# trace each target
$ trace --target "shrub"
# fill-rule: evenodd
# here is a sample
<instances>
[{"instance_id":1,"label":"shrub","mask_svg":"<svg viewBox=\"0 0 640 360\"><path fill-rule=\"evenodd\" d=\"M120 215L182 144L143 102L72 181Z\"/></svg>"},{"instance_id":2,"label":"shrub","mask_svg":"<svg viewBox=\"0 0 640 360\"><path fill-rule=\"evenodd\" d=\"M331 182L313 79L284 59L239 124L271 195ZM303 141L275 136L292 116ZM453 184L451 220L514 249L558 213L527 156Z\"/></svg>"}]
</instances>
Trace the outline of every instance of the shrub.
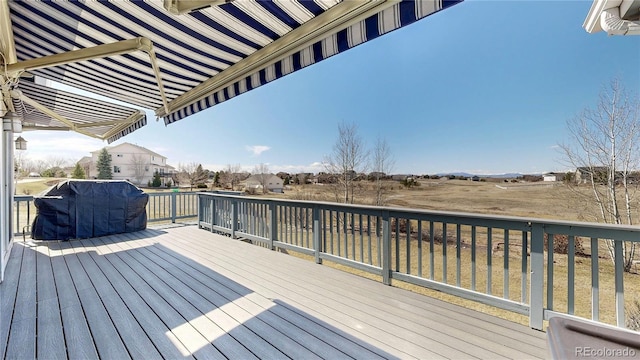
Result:
<instances>
[{"instance_id":1,"label":"shrub","mask_svg":"<svg viewBox=\"0 0 640 360\"><path fill-rule=\"evenodd\" d=\"M152 182L150 179L147 184L147 187L152 187Z\"/></svg>"},{"instance_id":2,"label":"shrub","mask_svg":"<svg viewBox=\"0 0 640 360\"><path fill-rule=\"evenodd\" d=\"M168 180L165 185L168 189L169 188L173 185L172 184L171 180Z\"/></svg>"},{"instance_id":3,"label":"shrub","mask_svg":"<svg viewBox=\"0 0 640 360\"><path fill-rule=\"evenodd\" d=\"M640 331L640 300L635 299L632 304L626 307L625 311L626 313L626 327L631 330Z\"/></svg>"},{"instance_id":4,"label":"shrub","mask_svg":"<svg viewBox=\"0 0 640 360\"><path fill-rule=\"evenodd\" d=\"M197 183L196 188L202 189L205 188L205 189L209 187L206 184L202 183L199 184L198 185Z\"/></svg>"},{"instance_id":5,"label":"shrub","mask_svg":"<svg viewBox=\"0 0 640 360\"><path fill-rule=\"evenodd\" d=\"M156 171L154 174L151 184L151 186L156 187L160 187L161 185L161 179L159 173Z\"/></svg>"},{"instance_id":6,"label":"shrub","mask_svg":"<svg viewBox=\"0 0 640 360\"><path fill-rule=\"evenodd\" d=\"M568 254L569 248L569 239L567 235L559 235L555 234L553 238L553 252L560 254ZM580 255L585 255L584 248L582 244L582 239L579 237L575 237L575 254ZM544 234L544 246L545 250L549 251L548 238L548 234Z\"/></svg>"}]
</instances>

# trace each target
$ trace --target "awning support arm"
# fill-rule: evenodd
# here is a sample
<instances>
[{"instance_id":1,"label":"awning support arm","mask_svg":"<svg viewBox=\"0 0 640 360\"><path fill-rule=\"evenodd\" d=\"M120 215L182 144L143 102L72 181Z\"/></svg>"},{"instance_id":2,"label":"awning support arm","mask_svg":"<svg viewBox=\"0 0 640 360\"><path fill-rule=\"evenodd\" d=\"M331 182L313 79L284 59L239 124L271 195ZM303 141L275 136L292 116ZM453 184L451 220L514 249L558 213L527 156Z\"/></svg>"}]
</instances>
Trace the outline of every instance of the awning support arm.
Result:
<instances>
[{"instance_id":1,"label":"awning support arm","mask_svg":"<svg viewBox=\"0 0 640 360\"><path fill-rule=\"evenodd\" d=\"M123 130L137 121L146 115L142 111L137 111L131 115L126 119L122 125L116 126L107 132L101 137L104 139L108 139L112 136Z\"/></svg>"},{"instance_id":2,"label":"awning support arm","mask_svg":"<svg viewBox=\"0 0 640 360\"><path fill-rule=\"evenodd\" d=\"M156 108L156 116L163 117L201 99L211 93L224 88L241 77L246 76L278 59L291 54L313 43L329 30L340 29L347 22L356 19L363 19L386 8L391 7L401 0L388 0L386 1L344 1L334 6L323 13L266 46L234 64L218 74L176 98L172 100L168 111L164 108Z\"/></svg>"},{"instance_id":3,"label":"awning support arm","mask_svg":"<svg viewBox=\"0 0 640 360\"><path fill-rule=\"evenodd\" d=\"M22 91L16 90L12 90L11 94L13 98L19 99L33 107L44 114L61 122L69 127L69 129L77 132L94 138L103 139L103 138L99 136L82 130L77 128L76 124L64 117L51 110L45 106L30 98L22 93Z\"/></svg>"},{"instance_id":4,"label":"awning support arm","mask_svg":"<svg viewBox=\"0 0 640 360\"><path fill-rule=\"evenodd\" d=\"M152 43L149 39L143 37L139 37L134 39L124 40L112 43L100 45L53 55L44 56L39 58L31 59L7 65L7 76L16 76L22 72L26 71L57 66L93 59L125 54L137 51L143 51L148 54L156 79L161 96L165 109L168 109L168 101L166 97L159 68Z\"/></svg>"}]
</instances>

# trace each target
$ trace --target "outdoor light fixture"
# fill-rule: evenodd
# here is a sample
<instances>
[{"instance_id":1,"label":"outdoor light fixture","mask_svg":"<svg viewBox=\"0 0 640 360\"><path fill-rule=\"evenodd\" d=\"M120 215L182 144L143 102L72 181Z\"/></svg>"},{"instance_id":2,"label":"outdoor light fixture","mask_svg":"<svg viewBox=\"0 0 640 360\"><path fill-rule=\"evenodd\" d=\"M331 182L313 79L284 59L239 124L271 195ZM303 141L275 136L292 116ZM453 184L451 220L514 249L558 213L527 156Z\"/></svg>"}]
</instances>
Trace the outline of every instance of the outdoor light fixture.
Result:
<instances>
[{"instance_id":1,"label":"outdoor light fixture","mask_svg":"<svg viewBox=\"0 0 640 360\"><path fill-rule=\"evenodd\" d=\"M22 133L22 125L21 118L15 113L10 111L5 114L2 118L2 131L11 131L14 133Z\"/></svg>"},{"instance_id":2,"label":"outdoor light fixture","mask_svg":"<svg viewBox=\"0 0 640 360\"><path fill-rule=\"evenodd\" d=\"M18 150L27 150L27 141L23 138L20 135L15 141L15 149Z\"/></svg>"}]
</instances>

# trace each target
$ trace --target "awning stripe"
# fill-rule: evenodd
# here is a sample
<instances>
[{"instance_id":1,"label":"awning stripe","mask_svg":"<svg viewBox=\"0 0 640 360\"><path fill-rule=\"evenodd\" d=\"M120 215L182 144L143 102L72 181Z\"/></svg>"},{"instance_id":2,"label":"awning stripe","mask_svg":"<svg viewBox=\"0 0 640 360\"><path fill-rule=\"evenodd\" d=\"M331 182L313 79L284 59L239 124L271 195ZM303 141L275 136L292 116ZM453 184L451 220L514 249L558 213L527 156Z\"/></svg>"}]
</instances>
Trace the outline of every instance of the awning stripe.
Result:
<instances>
[{"instance_id":1,"label":"awning stripe","mask_svg":"<svg viewBox=\"0 0 640 360\"><path fill-rule=\"evenodd\" d=\"M113 141L145 125L146 121L146 115L142 114L139 119L132 118L139 110L71 93L23 80L18 83L17 90L21 91L24 95L50 110L72 122L76 125L85 125L96 124L100 126L92 127L83 127L82 131L100 137L115 127L124 125L128 119L135 120L127 128L109 138L109 141ZM23 124L37 126L45 130L49 127L67 127L69 126L29 105L18 98L14 98L13 102L17 115L23 117ZM116 122L111 125L102 125L106 121Z\"/></svg>"},{"instance_id":2,"label":"awning stripe","mask_svg":"<svg viewBox=\"0 0 640 360\"><path fill-rule=\"evenodd\" d=\"M291 55L279 60L232 84L221 90L207 96L205 101L201 100L164 117L165 124L170 124L257 87L263 85L300 69L321 61L336 54L343 52L360 44L407 25L452 5L460 1L451 1L437 2L417 0L413 1L404 1L380 12L327 37Z\"/></svg>"},{"instance_id":3,"label":"awning stripe","mask_svg":"<svg viewBox=\"0 0 640 360\"><path fill-rule=\"evenodd\" d=\"M184 51L179 51L172 48L177 44L180 48L185 49L201 56L202 60L192 57L191 61L201 67L216 71L220 71L222 67L217 66L210 61L211 55L192 45L160 30L139 19L135 18L135 23L143 27L154 34L166 40L169 44L158 41L154 43L154 48L162 50L161 53L165 52L172 55L172 57L160 56L163 61L167 61L173 57L180 58L184 56ZM80 2L73 2L74 5L98 19L128 35L115 37L112 38L128 39L147 35L143 33L138 33L131 31L131 27L126 26L122 23L117 22L102 13L100 13ZM224 65L229 65L229 62L223 59L219 59L226 64ZM95 24L96 20L89 20L90 23ZM172 64L174 65L179 61L173 61Z\"/></svg>"},{"instance_id":4,"label":"awning stripe","mask_svg":"<svg viewBox=\"0 0 640 360\"><path fill-rule=\"evenodd\" d=\"M146 116L136 122L125 129L112 136L107 139L107 141L109 144L135 131L139 129L147 124L147 120Z\"/></svg>"}]
</instances>

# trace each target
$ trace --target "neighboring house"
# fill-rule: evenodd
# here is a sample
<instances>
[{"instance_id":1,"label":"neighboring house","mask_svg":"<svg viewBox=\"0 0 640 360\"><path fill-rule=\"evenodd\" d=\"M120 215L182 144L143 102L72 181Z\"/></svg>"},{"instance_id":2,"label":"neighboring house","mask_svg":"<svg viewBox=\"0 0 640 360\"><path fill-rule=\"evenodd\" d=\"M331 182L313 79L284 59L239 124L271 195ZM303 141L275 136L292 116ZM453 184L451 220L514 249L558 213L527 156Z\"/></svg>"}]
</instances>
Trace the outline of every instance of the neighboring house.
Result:
<instances>
[{"instance_id":1,"label":"neighboring house","mask_svg":"<svg viewBox=\"0 0 640 360\"><path fill-rule=\"evenodd\" d=\"M171 175L175 172L175 168L167 164L167 158L144 147L128 143L123 143L115 146L106 148L111 157L112 177L117 180L127 180L135 184L141 185L145 185L152 180L156 171L160 174L163 185L171 179ZM91 179L96 179L98 172L96 166L102 148L91 152L91 157L83 157L79 162L85 171L86 178Z\"/></svg>"},{"instance_id":2,"label":"neighboring house","mask_svg":"<svg viewBox=\"0 0 640 360\"><path fill-rule=\"evenodd\" d=\"M594 167L577 167L575 174L575 179L576 183L589 183L591 178L591 174L593 171L595 183L602 183L606 181L608 174L608 167L604 166L596 166Z\"/></svg>"},{"instance_id":3,"label":"neighboring house","mask_svg":"<svg viewBox=\"0 0 640 360\"><path fill-rule=\"evenodd\" d=\"M395 181L406 181L410 179L412 180L412 175L404 174L396 174L391 176L391 179Z\"/></svg>"},{"instance_id":4,"label":"neighboring house","mask_svg":"<svg viewBox=\"0 0 640 360\"><path fill-rule=\"evenodd\" d=\"M282 193L284 188L283 184L283 180L277 176L272 174L258 174L256 175L252 175L245 180L245 189L262 190L263 183L262 179L264 178L267 190L273 192L278 193Z\"/></svg>"},{"instance_id":5,"label":"neighboring house","mask_svg":"<svg viewBox=\"0 0 640 360\"><path fill-rule=\"evenodd\" d=\"M557 180L557 175L554 173L545 173L547 174L543 174L543 181L546 182L556 182Z\"/></svg>"}]
</instances>

